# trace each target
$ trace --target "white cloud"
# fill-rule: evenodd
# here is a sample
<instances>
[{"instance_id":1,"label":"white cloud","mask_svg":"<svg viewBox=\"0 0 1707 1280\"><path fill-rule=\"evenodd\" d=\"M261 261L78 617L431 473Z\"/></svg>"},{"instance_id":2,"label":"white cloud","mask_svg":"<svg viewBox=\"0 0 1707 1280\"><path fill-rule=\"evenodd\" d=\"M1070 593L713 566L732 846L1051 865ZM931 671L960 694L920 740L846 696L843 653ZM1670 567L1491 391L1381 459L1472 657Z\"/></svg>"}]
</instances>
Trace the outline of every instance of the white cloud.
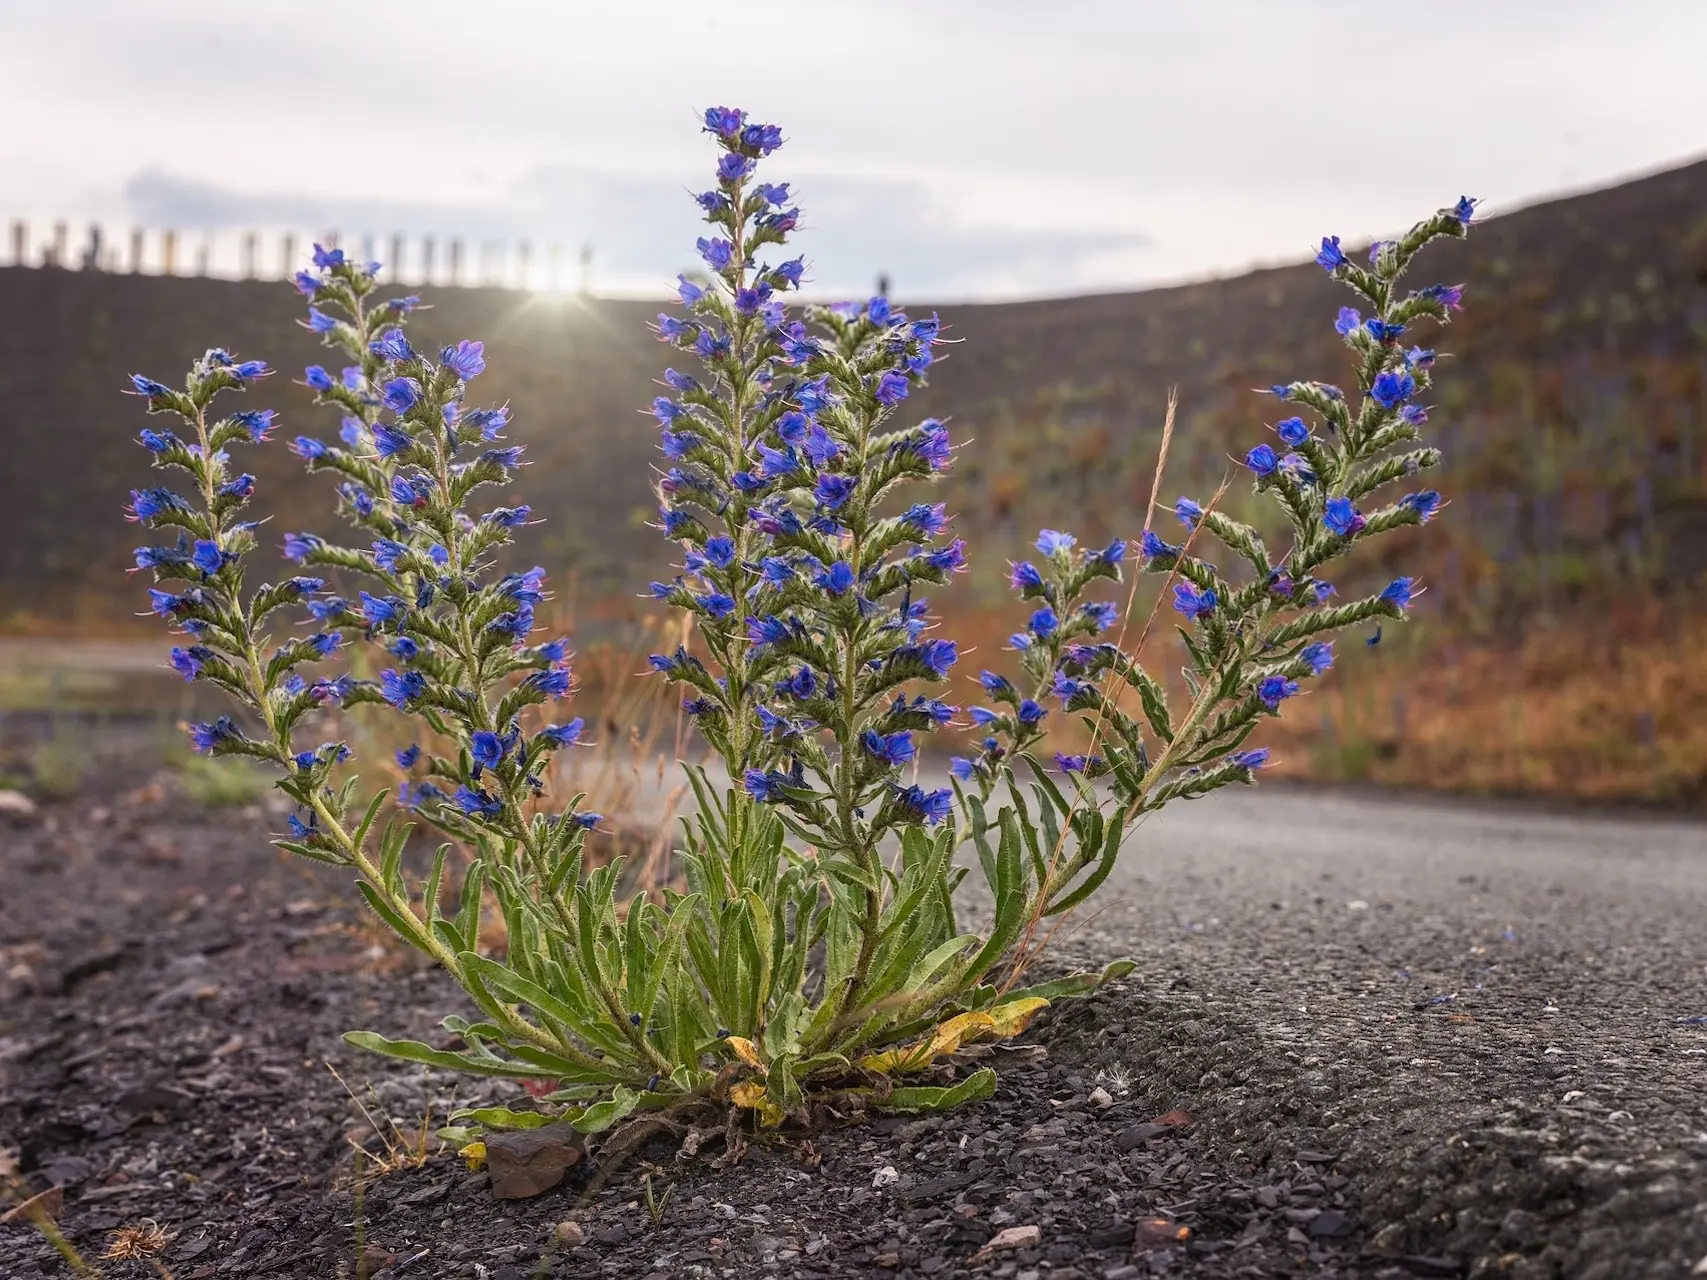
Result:
<instances>
[{"instance_id":1,"label":"white cloud","mask_svg":"<svg viewBox=\"0 0 1707 1280\"><path fill-rule=\"evenodd\" d=\"M997 296L1133 286L1293 257L1324 230L1355 237L1386 233L1465 191L1499 208L1688 158L1707 148L1695 60L1707 34L1707 8L1692 0L1433 0L1425 6L1364 5L1348 0L1205 0L1185 6L1118 0L832 0L704 6L669 0L566 4L558 0L420 0L402 9L372 0L256 0L237 9L186 0L83 0L11 13L0 59L0 112L17 126L0 146L19 214L236 224L269 218L301 224L593 241L603 288L645 289L683 265L696 225L680 193L702 184L710 152L696 133L696 107L733 102L784 124L791 142L768 168L800 187L811 235L800 240L826 290L859 290L883 269L910 295Z\"/></svg>"}]
</instances>

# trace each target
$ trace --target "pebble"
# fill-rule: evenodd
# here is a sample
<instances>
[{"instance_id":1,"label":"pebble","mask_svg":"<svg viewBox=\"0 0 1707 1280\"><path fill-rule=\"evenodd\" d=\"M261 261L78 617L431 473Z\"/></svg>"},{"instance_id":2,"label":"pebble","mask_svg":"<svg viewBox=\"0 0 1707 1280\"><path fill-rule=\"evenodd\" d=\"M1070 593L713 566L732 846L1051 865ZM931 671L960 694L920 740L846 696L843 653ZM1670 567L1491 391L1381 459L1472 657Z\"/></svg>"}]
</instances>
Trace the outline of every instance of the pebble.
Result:
<instances>
[{"instance_id":1,"label":"pebble","mask_svg":"<svg viewBox=\"0 0 1707 1280\"><path fill-rule=\"evenodd\" d=\"M583 1244L586 1238L586 1232L580 1224L572 1220L562 1220L555 1227L555 1236L558 1244L566 1248L573 1248Z\"/></svg>"}]
</instances>

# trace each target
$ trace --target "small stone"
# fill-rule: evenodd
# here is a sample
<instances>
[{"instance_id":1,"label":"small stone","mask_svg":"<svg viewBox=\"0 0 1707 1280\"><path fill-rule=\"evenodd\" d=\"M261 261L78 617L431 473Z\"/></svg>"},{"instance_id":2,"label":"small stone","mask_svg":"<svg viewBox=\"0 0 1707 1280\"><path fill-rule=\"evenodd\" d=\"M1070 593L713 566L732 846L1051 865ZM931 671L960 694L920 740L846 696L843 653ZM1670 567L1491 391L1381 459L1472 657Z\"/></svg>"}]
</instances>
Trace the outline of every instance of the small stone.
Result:
<instances>
[{"instance_id":1,"label":"small stone","mask_svg":"<svg viewBox=\"0 0 1707 1280\"><path fill-rule=\"evenodd\" d=\"M1153 1123L1141 1123L1130 1126L1119 1134L1114 1143L1121 1152L1132 1151L1146 1142L1168 1132L1169 1126Z\"/></svg>"},{"instance_id":2,"label":"small stone","mask_svg":"<svg viewBox=\"0 0 1707 1280\"><path fill-rule=\"evenodd\" d=\"M6 789L0 791L0 817L5 817L20 825L32 822L38 815L38 806L28 796L17 790Z\"/></svg>"},{"instance_id":3,"label":"small stone","mask_svg":"<svg viewBox=\"0 0 1707 1280\"><path fill-rule=\"evenodd\" d=\"M535 1196L560 1184L567 1171L582 1160L585 1150L583 1137L568 1123L555 1123L532 1129L492 1134L485 1140L487 1164L491 1174L492 1193L500 1199L519 1199Z\"/></svg>"},{"instance_id":4,"label":"small stone","mask_svg":"<svg viewBox=\"0 0 1707 1280\"><path fill-rule=\"evenodd\" d=\"M580 1224L572 1220L564 1220L557 1224L554 1231L557 1242L563 1247L572 1248L580 1246L586 1240L586 1232Z\"/></svg>"},{"instance_id":5,"label":"small stone","mask_svg":"<svg viewBox=\"0 0 1707 1280\"><path fill-rule=\"evenodd\" d=\"M1692 1269L1690 1275L1696 1277L1707 1276L1707 1255L1704 1255L1696 1264Z\"/></svg>"},{"instance_id":6,"label":"small stone","mask_svg":"<svg viewBox=\"0 0 1707 1280\"><path fill-rule=\"evenodd\" d=\"M871 1184L873 1188L882 1188L893 1184L899 1180L899 1173L894 1167L885 1165L874 1172Z\"/></svg>"},{"instance_id":7,"label":"small stone","mask_svg":"<svg viewBox=\"0 0 1707 1280\"><path fill-rule=\"evenodd\" d=\"M1354 1229L1354 1225L1347 1214L1339 1210L1331 1209L1320 1212L1309 1224L1309 1233L1316 1238L1336 1238L1350 1234Z\"/></svg>"},{"instance_id":8,"label":"small stone","mask_svg":"<svg viewBox=\"0 0 1707 1280\"><path fill-rule=\"evenodd\" d=\"M1100 1086L1096 1086L1090 1093L1088 1099L1089 1104L1099 1110L1104 1110L1113 1105L1113 1097L1108 1091Z\"/></svg>"},{"instance_id":9,"label":"small stone","mask_svg":"<svg viewBox=\"0 0 1707 1280\"><path fill-rule=\"evenodd\" d=\"M1134 1280L1142 1274L1134 1264L1121 1264L1105 1271L1103 1275L1103 1280Z\"/></svg>"},{"instance_id":10,"label":"small stone","mask_svg":"<svg viewBox=\"0 0 1707 1280\"><path fill-rule=\"evenodd\" d=\"M622 1222L618 1221L601 1227L595 1231L595 1238L601 1243L613 1246L622 1244L628 1238L628 1231Z\"/></svg>"},{"instance_id":11,"label":"small stone","mask_svg":"<svg viewBox=\"0 0 1707 1280\"><path fill-rule=\"evenodd\" d=\"M997 1232L981 1249L978 1256L987 1256L999 1251L1024 1249L1038 1246L1041 1242L1042 1235L1040 1226L1033 1225L1006 1227Z\"/></svg>"},{"instance_id":12,"label":"small stone","mask_svg":"<svg viewBox=\"0 0 1707 1280\"><path fill-rule=\"evenodd\" d=\"M1287 1238L1289 1243L1300 1245L1307 1245L1309 1241L1305 1233L1295 1226L1288 1229Z\"/></svg>"},{"instance_id":13,"label":"small stone","mask_svg":"<svg viewBox=\"0 0 1707 1280\"><path fill-rule=\"evenodd\" d=\"M898 1252L887 1252L874 1256L873 1265L885 1269L893 1269L899 1266L900 1260Z\"/></svg>"},{"instance_id":14,"label":"small stone","mask_svg":"<svg viewBox=\"0 0 1707 1280\"><path fill-rule=\"evenodd\" d=\"M1254 1200L1262 1207L1271 1210L1277 1207L1279 1200L1279 1193L1276 1187L1270 1185L1257 1188L1253 1193Z\"/></svg>"},{"instance_id":15,"label":"small stone","mask_svg":"<svg viewBox=\"0 0 1707 1280\"><path fill-rule=\"evenodd\" d=\"M1400 1252L1404 1234L1404 1225L1396 1222L1383 1227L1369 1240L1369 1248L1371 1252L1385 1256L1395 1256Z\"/></svg>"}]
</instances>

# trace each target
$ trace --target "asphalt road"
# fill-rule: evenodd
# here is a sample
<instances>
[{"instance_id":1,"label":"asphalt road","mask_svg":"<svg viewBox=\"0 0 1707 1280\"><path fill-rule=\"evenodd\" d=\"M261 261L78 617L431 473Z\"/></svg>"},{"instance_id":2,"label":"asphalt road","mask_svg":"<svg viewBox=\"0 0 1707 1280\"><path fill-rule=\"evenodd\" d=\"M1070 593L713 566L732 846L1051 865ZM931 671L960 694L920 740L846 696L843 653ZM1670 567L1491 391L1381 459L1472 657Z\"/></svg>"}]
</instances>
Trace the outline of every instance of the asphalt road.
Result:
<instances>
[{"instance_id":1,"label":"asphalt road","mask_svg":"<svg viewBox=\"0 0 1707 1280\"><path fill-rule=\"evenodd\" d=\"M1548 811L1530 806L1321 792L1268 786L1172 806L1145 824L1066 949L1072 955L1134 954L1144 990L1199 1009L1204 1036L1202 1098L1226 1117L1230 1140L1260 1143L1264 1127L1315 1129L1359 1170L1368 1222L1387 1227L1386 1243L1423 1242L1481 1261L1482 1274L1592 1277L1707 1274L1707 824L1679 819Z\"/></svg>"}]
</instances>

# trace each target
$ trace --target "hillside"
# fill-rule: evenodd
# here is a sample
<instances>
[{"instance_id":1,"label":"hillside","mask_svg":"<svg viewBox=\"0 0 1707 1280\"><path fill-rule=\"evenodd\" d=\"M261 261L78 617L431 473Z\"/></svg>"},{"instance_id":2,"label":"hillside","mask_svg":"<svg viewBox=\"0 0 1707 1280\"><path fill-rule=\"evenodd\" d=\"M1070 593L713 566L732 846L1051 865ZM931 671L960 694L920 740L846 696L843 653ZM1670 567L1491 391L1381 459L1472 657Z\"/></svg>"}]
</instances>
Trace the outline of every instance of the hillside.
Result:
<instances>
[{"instance_id":1,"label":"hillside","mask_svg":"<svg viewBox=\"0 0 1707 1280\"><path fill-rule=\"evenodd\" d=\"M1707 741L1690 706L1707 704L1707 688L1658 676L1707 616L1690 586L1707 570L1707 161L1612 188L1531 207L1478 225L1469 242L1432 248L1419 278L1467 283L1467 309L1446 336L1431 435L1446 451L1447 519L1391 540L1371 574L1402 566L1431 584L1420 626L1379 652L1451 687L1430 704L1476 706L1480 721L1449 713L1428 729L1414 708L1369 703L1378 675L1360 652L1319 700L1312 773L1511 789L1674 796L1707 793ZM1141 528L1168 387L1178 386L1182 410L1164 496L1209 490L1273 417L1274 403L1250 389L1293 377L1343 378L1346 365L1331 323L1343 295L1308 263L1217 281L1135 293L941 309L954 345L911 411L952 418L957 439L974 438L943 493L975 548L975 573L944 602L966 636L1000 637L1002 564L1043 524L1101 539ZM322 357L289 286L14 268L0 270L0 457L0 630L113 630L131 625L142 592L120 586L135 532L119 518L128 491L145 473L137 402L120 394L132 370L171 380L206 346L220 344L288 370L256 394L286 414L283 434L333 434L334 426L287 377ZM667 355L645 328L658 305L467 289L439 291L414 327L423 340L485 339L491 367L476 386L486 402L509 400L534 467L522 475L524 498L545 518L522 552L574 582L584 613L628 614L637 586L665 571L670 551L648 527L655 432L645 407ZM276 530L323 524L332 504L282 447L251 454ZM1466 733L1505 753L1498 767L1464 764ZM1569 697L1560 682L1623 671ZM1536 776L1533 761L1556 747L1565 763ZM1585 760L1603 775L1621 780L1587 785ZM1243 485L1227 501L1248 516Z\"/></svg>"}]
</instances>

